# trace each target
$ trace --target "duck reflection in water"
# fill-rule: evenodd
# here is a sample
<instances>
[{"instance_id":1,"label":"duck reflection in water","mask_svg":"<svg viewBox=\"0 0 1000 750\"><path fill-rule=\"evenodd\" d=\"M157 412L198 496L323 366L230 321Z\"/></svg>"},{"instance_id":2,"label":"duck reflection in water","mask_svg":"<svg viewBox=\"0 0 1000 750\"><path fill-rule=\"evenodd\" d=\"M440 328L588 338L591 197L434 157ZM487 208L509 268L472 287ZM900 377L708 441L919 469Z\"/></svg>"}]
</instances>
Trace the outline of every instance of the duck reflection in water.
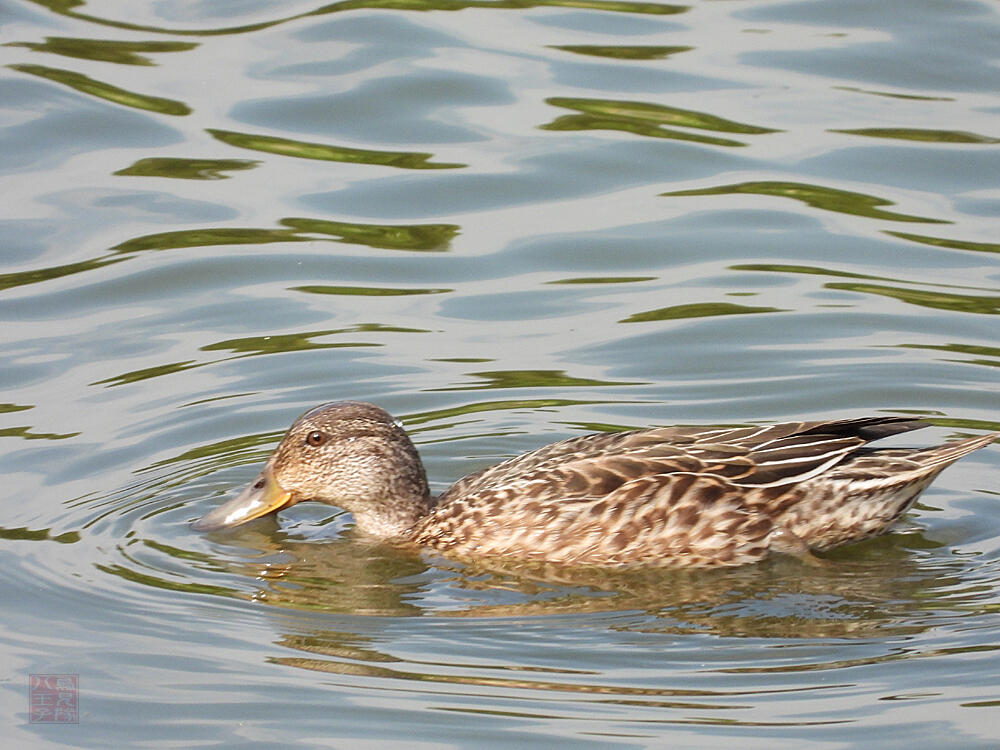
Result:
<instances>
[{"instance_id":1,"label":"duck reflection in water","mask_svg":"<svg viewBox=\"0 0 1000 750\"><path fill-rule=\"evenodd\" d=\"M976 584L962 584L966 560L934 555L933 549L945 547L914 530L873 539L834 553L835 566L804 566L794 559L779 555L756 566L698 569L661 567L613 568L495 559L463 562L359 538L352 533L321 543L293 538L297 534L265 522L240 536L240 545L253 551L248 559L220 563L227 569L255 582L251 599L278 608L354 616L477 618L507 618L615 613L617 629L647 632L692 633L769 638L852 638L907 634L933 627L934 619L914 618L914 608L963 611L968 601L957 593ZM321 632L307 642L330 655L332 646Z\"/></svg>"}]
</instances>

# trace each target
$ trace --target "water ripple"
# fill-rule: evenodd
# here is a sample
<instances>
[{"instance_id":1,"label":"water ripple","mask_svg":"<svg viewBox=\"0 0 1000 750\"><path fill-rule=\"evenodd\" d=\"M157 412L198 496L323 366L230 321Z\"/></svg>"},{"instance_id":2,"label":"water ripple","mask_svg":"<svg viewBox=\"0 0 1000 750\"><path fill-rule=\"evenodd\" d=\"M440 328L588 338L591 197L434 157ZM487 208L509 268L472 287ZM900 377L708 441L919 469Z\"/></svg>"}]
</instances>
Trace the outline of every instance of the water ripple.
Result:
<instances>
[{"instance_id":1,"label":"water ripple","mask_svg":"<svg viewBox=\"0 0 1000 750\"><path fill-rule=\"evenodd\" d=\"M1000 428L996 412L998 272L996 9L984 2L668 3L619 0L373 0L125 4L96 0L8 0L0 64L0 171L6 178L0 308L4 331L0 455L7 491L0 526L5 582L0 641L10 689L0 695L14 747L75 741L110 747L206 744L258 747L331 745L637 747L679 746L928 748L996 746L1000 528L995 445L949 468L893 533L830 553L831 566L817 569L778 557L752 568L716 571L596 571L505 561L471 562L406 551L362 537L342 509L307 503L226 534L194 534L188 524L250 482L297 413L334 398L376 401L398 415L419 446L434 490L521 451L587 432L676 424L744 424L877 413L921 416L928 443ZM31 724L26 698L30 674L79 674L80 727Z\"/></svg>"}]
</instances>

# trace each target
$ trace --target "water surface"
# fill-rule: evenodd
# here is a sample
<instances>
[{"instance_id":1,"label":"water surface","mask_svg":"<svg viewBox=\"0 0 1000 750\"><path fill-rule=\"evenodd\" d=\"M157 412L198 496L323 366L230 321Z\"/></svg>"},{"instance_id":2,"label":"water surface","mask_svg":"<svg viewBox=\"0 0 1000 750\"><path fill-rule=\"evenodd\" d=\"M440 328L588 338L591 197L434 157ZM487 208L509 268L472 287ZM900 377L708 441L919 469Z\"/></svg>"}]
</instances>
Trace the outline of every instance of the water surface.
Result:
<instances>
[{"instance_id":1,"label":"water surface","mask_svg":"<svg viewBox=\"0 0 1000 750\"><path fill-rule=\"evenodd\" d=\"M670 424L735 424L876 414L921 414L933 425L907 440L928 443L998 429L1000 168L996 6L985 2L636 2L600 0L351 0L330 4L0 0L2 230L0 459L8 488L0 517L2 717L15 747L596 747L988 748L999 743L1000 451L994 445L949 468L895 533L832 553L832 567L815 569L781 558L742 570L599 572L421 558L355 538L349 514L308 504L229 534L196 534L187 525L251 479L288 424L305 409L331 399L373 400L400 417L420 447L436 490L503 457L584 432ZM32 724L27 697L30 674L79 674L79 724Z\"/></svg>"}]
</instances>

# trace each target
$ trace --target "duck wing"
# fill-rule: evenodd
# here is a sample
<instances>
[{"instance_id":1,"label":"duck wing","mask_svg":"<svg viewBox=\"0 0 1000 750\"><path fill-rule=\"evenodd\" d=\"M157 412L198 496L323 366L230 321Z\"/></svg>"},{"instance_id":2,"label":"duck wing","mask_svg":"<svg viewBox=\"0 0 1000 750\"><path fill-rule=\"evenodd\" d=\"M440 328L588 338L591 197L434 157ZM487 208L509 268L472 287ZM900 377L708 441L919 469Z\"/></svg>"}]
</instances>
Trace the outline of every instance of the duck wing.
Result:
<instances>
[{"instance_id":1,"label":"duck wing","mask_svg":"<svg viewBox=\"0 0 1000 750\"><path fill-rule=\"evenodd\" d=\"M645 476L681 472L718 477L741 487L761 487L798 482L824 472L872 440L924 427L925 423L906 417L872 417L856 419L784 423L760 427L719 428L693 427L673 427L582 436L561 441L511 459L459 480L440 498L438 506L488 490L507 489L545 499L604 496L626 482Z\"/></svg>"}]
</instances>

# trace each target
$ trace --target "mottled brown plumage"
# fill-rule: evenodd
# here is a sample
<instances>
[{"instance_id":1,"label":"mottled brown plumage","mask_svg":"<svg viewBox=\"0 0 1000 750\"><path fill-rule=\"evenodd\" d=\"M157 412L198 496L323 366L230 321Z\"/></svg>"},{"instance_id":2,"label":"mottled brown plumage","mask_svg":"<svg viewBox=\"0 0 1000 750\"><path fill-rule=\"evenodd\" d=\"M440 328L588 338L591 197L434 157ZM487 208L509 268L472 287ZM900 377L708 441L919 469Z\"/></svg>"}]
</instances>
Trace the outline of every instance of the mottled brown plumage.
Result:
<instances>
[{"instance_id":1,"label":"mottled brown plumage","mask_svg":"<svg viewBox=\"0 0 1000 750\"><path fill-rule=\"evenodd\" d=\"M909 417L874 417L729 429L681 427L582 436L551 444L461 479L435 501L431 498L422 463L409 437L387 412L371 404L339 401L309 411L294 423L252 487L195 523L205 530L232 526L304 500L318 500L351 510L360 531L468 558L497 557L602 566L649 565L713 566L755 563L774 551L810 558L812 550L824 550L886 532L942 470L962 456L989 444L1000 432L922 449L870 449L867 442L927 426Z\"/></svg>"}]
</instances>

